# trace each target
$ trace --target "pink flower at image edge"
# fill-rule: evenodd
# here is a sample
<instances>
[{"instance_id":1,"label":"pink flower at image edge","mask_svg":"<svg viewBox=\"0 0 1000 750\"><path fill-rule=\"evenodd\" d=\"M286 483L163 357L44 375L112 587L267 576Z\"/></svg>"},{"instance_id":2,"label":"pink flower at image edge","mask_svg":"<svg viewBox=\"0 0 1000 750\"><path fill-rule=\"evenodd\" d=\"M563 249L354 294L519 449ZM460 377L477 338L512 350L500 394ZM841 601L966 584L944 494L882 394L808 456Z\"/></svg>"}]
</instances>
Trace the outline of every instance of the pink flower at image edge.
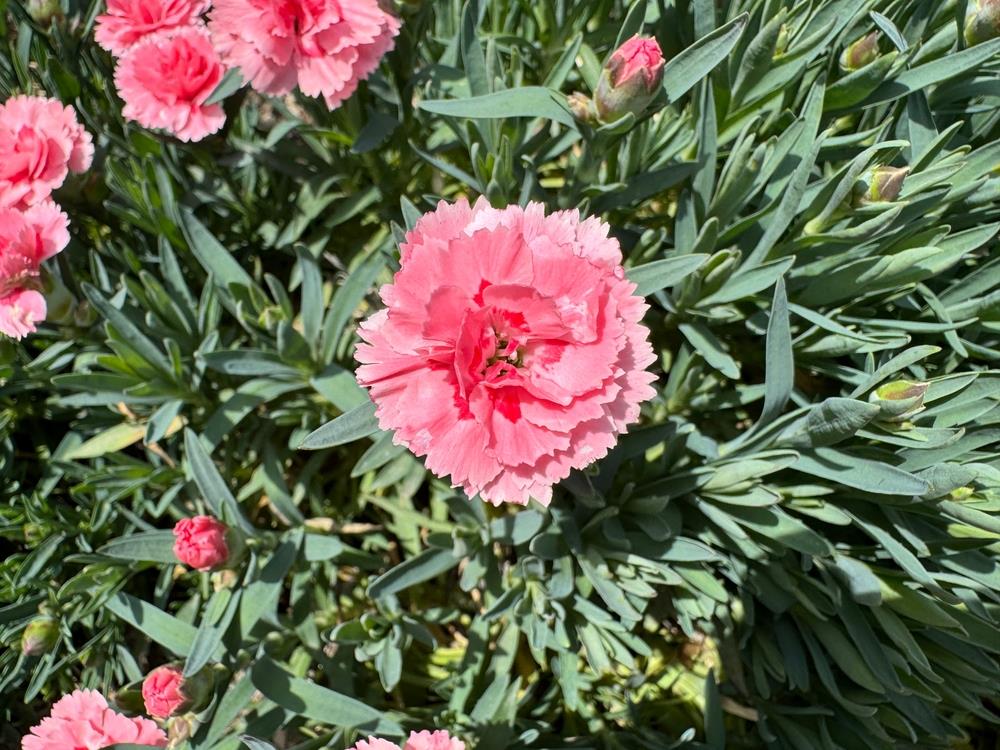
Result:
<instances>
[{"instance_id":1,"label":"pink flower at image edge","mask_svg":"<svg viewBox=\"0 0 1000 750\"><path fill-rule=\"evenodd\" d=\"M149 129L164 129L182 141L198 141L218 131L225 123L225 115L220 104L205 105L206 101L220 82L225 71L206 31L195 26L157 33L141 40L120 58L115 75L115 83L119 94L124 101L123 115Z\"/></svg>"},{"instance_id":2,"label":"pink flower at image edge","mask_svg":"<svg viewBox=\"0 0 1000 750\"><path fill-rule=\"evenodd\" d=\"M108 0L106 13L96 17L95 41L114 56L120 56L142 39L160 31L202 24L199 17L211 4L206 0Z\"/></svg>"},{"instance_id":3,"label":"pink flower at image edge","mask_svg":"<svg viewBox=\"0 0 1000 750\"><path fill-rule=\"evenodd\" d=\"M396 17L384 11L377 0L215 0L208 23L216 46L227 65L240 68L243 75L257 91L272 94L285 94L297 86L307 96L322 96L330 109L335 108L355 91L360 81L368 77L377 67L382 57L392 49L401 24Z\"/></svg>"},{"instance_id":4,"label":"pink flower at image edge","mask_svg":"<svg viewBox=\"0 0 1000 750\"><path fill-rule=\"evenodd\" d=\"M47 309L45 300L40 291L40 264L64 249L69 241L67 216L51 201L46 200L22 210L12 208L0 209L0 332L17 339L35 331L37 323L45 319Z\"/></svg>"},{"instance_id":5,"label":"pink flower at image edge","mask_svg":"<svg viewBox=\"0 0 1000 750\"><path fill-rule=\"evenodd\" d=\"M495 210L482 198L473 208L464 200L452 205L443 203L422 218L401 247L401 269L380 293L386 307L359 326L357 381L369 389L381 428L395 432L394 440L426 459L426 468L492 503L550 502L553 484L606 455L629 424L638 420L641 403L653 397L655 376L645 370L656 360L642 318L648 306L625 277L619 243L608 235L609 225L593 218L583 220L575 210L547 214L541 204Z\"/></svg>"},{"instance_id":6,"label":"pink flower at image edge","mask_svg":"<svg viewBox=\"0 0 1000 750\"><path fill-rule=\"evenodd\" d=\"M73 109L54 99L30 96L15 96L0 104L0 206L28 206L48 198L52 191L62 185L69 171L80 173L87 170L92 162L94 151L91 135L80 125Z\"/></svg>"},{"instance_id":7,"label":"pink flower at image edge","mask_svg":"<svg viewBox=\"0 0 1000 750\"><path fill-rule=\"evenodd\" d=\"M199 571L207 571L223 566L229 559L230 551L227 539L228 527L211 516L197 516L190 518L182 519L176 523L173 532L175 539L173 549L175 555L181 562Z\"/></svg>"},{"instance_id":8,"label":"pink flower at image edge","mask_svg":"<svg viewBox=\"0 0 1000 750\"><path fill-rule=\"evenodd\" d=\"M461 740L451 737L447 731L442 730L430 731L424 730L419 732L411 732L402 749L393 742L381 738L371 737L357 742L351 750L465 750L465 745Z\"/></svg>"},{"instance_id":9,"label":"pink flower at image edge","mask_svg":"<svg viewBox=\"0 0 1000 750\"><path fill-rule=\"evenodd\" d=\"M21 743L22 750L97 750L118 743L150 745L164 748L167 744L167 737L155 723L146 718L130 718L110 708L105 698L98 692L91 690L78 690L62 698L53 705L50 714L24 736Z\"/></svg>"}]
</instances>

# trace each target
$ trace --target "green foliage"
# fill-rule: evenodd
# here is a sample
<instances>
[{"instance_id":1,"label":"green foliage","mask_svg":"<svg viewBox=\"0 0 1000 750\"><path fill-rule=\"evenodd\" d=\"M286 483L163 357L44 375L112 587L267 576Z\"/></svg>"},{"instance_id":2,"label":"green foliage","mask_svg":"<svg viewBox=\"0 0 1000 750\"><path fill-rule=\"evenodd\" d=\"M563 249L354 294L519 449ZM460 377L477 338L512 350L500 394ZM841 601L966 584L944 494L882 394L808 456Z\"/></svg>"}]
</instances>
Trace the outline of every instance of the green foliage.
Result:
<instances>
[{"instance_id":1,"label":"green foliage","mask_svg":"<svg viewBox=\"0 0 1000 750\"><path fill-rule=\"evenodd\" d=\"M44 91L74 105L99 145L95 168L60 191L75 236L47 282L68 300L31 339L0 344L0 539L0 745L11 748L57 697L81 684L116 694L124 706L149 668L180 658L188 674L214 664L216 693L184 742L198 750L279 747L346 747L367 733L398 739L408 730L444 726L476 748L793 748L994 747L1000 678L1000 329L998 40L965 47L962 3L923 0L572 0L402 2L403 34L379 72L336 112L306 98L264 99L228 78L218 91L230 119L222 135L188 146L124 123L111 84L112 62L91 40L98 2L64 0L65 17L43 29L16 0L1 6L0 95ZM352 365L355 322L379 305L376 288L390 278L403 231L439 199L484 194L496 205L533 200L602 216L615 228L633 278L652 305L646 320L660 355L658 396L607 459L564 482L550 508L491 508L452 489L378 429ZM592 89L615 42L641 29L657 36L669 59L662 93L645 115L593 126L574 121L564 96ZM169 528L196 511L217 516L247 535L248 556L238 570L203 575L174 567ZM862 176L881 165L910 169L895 201L855 201ZM58 621L58 639L44 655L21 654L22 631L42 614ZM878 28L882 55L857 71L838 66L845 47Z\"/></svg>"}]
</instances>

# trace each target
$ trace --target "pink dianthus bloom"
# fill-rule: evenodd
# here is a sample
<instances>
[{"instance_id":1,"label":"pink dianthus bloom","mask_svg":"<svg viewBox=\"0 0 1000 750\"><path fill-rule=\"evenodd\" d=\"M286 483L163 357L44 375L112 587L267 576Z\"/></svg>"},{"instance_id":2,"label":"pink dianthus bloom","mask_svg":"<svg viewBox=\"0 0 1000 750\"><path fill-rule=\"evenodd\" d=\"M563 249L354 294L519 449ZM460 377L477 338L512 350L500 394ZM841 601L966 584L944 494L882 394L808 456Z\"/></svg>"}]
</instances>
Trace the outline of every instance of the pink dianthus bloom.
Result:
<instances>
[{"instance_id":1,"label":"pink dianthus bloom","mask_svg":"<svg viewBox=\"0 0 1000 750\"><path fill-rule=\"evenodd\" d=\"M420 732L412 732L402 748L404 750L465 750L465 744L461 740L451 737L447 731L439 730L432 732L424 730ZM374 737L370 737L366 740L359 740L351 750L401 750L396 744L384 739Z\"/></svg>"},{"instance_id":2,"label":"pink dianthus bloom","mask_svg":"<svg viewBox=\"0 0 1000 750\"><path fill-rule=\"evenodd\" d=\"M328 107L333 109L354 92L360 81L368 77L377 67L381 59L393 46L401 24L397 18L380 7L378 0L216 0L210 15L209 25L217 48L228 65L239 67L245 77L257 91L272 94L285 94L297 85L307 96L323 96Z\"/></svg>"},{"instance_id":3,"label":"pink dianthus bloom","mask_svg":"<svg viewBox=\"0 0 1000 750\"><path fill-rule=\"evenodd\" d=\"M199 17L211 4L205 0L107 0L107 13L96 18L95 41L113 55L119 56L143 38L160 31L202 24Z\"/></svg>"},{"instance_id":4,"label":"pink dianthus bloom","mask_svg":"<svg viewBox=\"0 0 1000 750\"><path fill-rule=\"evenodd\" d=\"M395 431L395 441L426 457L426 468L492 503L527 503L531 497L547 505L553 484L605 455L630 423L638 420L640 403L653 397L655 376L645 370L655 359L642 318L648 306L625 277L619 243L608 235L609 226L595 218L582 220L576 210L548 214L540 203L495 210L482 198L473 208L464 200L452 205L444 203L421 219L402 245L401 269L380 292L385 306L360 326L358 382L369 388L381 428Z\"/></svg>"},{"instance_id":5,"label":"pink dianthus bloom","mask_svg":"<svg viewBox=\"0 0 1000 750\"><path fill-rule=\"evenodd\" d=\"M21 210L10 208L0 209L0 333L19 339L36 330L35 324L45 319L46 312L45 299L39 291L40 264L65 248L69 240L67 216L51 201L46 201Z\"/></svg>"},{"instance_id":6,"label":"pink dianthus bloom","mask_svg":"<svg viewBox=\"0 0 1000 750\"><path fill-rule=\"evenodd\" d=\"M46 199L52 191L62 185L69 171L82 172L90 167L94 151L91 135L80 125L73 109L54 99L30 96L15 96L0 105L0 206L27 206Z\"/></svg>"},{"instance_id":7,"label":"pink dianthus bloom","mask_svg":"<svg viewBox=\"0 0 1000 750\"><path fill-rule=\"evenodd\" d=\"M45 718L22 739L22 750L97 750L118 743L149 745L164 748L167 744L167 736L151 720L143 718L130 718L111 709L102 695L93 690L78 690L60 699L53 705L50 716Z\"/></svg>"},{"instance_id":8,"label":"pink dianthus bloom","mask_svg":"<svg viewBox=\"0 0 1000 750\"><path fill-rule=\"evenodd\" d=\"M197 141L219 130L225 122L225 115L220 104L205 105L206 101L219 83L225 71L206 30L195 27L188 27L175 30L159 32L141 40L120 58L114 80L124 103L123 116L148 128L166 130L182 141Z\"/></svg>"}]
</instances>

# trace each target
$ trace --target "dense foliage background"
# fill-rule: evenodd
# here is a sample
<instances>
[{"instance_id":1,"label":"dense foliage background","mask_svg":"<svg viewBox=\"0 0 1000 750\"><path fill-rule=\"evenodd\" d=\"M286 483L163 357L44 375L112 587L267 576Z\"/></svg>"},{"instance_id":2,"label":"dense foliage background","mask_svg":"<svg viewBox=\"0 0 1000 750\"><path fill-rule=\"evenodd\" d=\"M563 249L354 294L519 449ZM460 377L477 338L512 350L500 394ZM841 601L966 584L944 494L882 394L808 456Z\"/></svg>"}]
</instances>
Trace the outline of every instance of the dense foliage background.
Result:
<instances>
[{"instance_id":1,"label":"dense foliage background","mask_svg":"<svg viewBox=\"0 0 1000 750\"><path fill-rule=\"evenodd\" d=\"M269 99L229 86L225 131L191 146L125 124L111 84L111 59L91 41L100 1L64 0L51 24L37 0L0 0L0 96L43 91L74 105L99 145L95 167L60 190L75 236L49 279L50 321L25 342L0 342L0 546L0 746L11 748L57 697L79 685L98 687L132 708L144 672L171 659L215 666L215 701L195 719L174 721L171 735L197 750L235 750L243 733L283 748L347 747L360 735L444 726L476 748L997 748L1000 671L1000 370L1000 224L1000 40L967 47L961 34L967 3L948 0L562 0L412 0L397 4L404 30L380 70L338 111L303 97ZM607 219L652 306L647 318L660 357L659 395L609 458L564 482L551 508L494 508L455 492L373 426L352 373L355 322L378 305L375 289L391 277L402 232L438 200L485 194L494 205L535 200ZM657 37L671 61L652 114L597 127L575 123L562 96L595 87L605 55L639 28ZM250 553L241 571L208 576L175 567L170 549L172 523L200 511L222 516L248 533ZM853 205L855 186L877 164L910 168L898 199ZM42 614L58 621L59 641L42 657L20 653L21 631ZM879 58L853 73L838 64L848 43L880 29ZM900 379L931 384L921 396L884 390L870 403L874 389ZM314 452L297 449L308 434L341 413Z\"/></svg>"}]
</instances>

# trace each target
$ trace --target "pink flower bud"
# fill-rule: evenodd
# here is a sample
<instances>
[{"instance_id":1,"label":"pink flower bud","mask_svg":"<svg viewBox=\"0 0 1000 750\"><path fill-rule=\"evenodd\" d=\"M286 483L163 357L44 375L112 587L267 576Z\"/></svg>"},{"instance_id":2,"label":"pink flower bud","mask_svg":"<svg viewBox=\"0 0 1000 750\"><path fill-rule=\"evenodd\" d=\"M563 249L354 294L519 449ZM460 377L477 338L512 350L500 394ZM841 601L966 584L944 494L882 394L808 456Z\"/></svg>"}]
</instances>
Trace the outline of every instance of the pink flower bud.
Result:
<instances>
[{"instance_id":1,"label":"pink flower bud","mask_svg":"<svg viewBox=\"0 0 1000 750\"><path fill-rule=\"evenodd\" d=\"M163 719L204 707L212 687L213 677L208 667L189 678L185 678L181 669L175 665L163 665L150 672L143 681L141 690L146 713L154 717Z\"/></svg>"},{"instance_id":2,"label":"pink flower bud","mask_svg":"<svg viewBox=\"0 0 1000 750\"><path fill-rule=\"evenodd\" d=\"M627 41L613 53L606 65L595 94L595 101L600 118L605 121L613 121L630 112L637 115L645 109L656 95L662 82L665 63L660 46L654 38L636 35Z\"/></svg>"},{"instance_id":3,"label":"pink flower bud","mask_svg":"<svg viewBox=\"0 0 1000 750\"><path fill-rule=\"evenodd\" d=\"M181 562L199 571L208 571L222 568L236 556L232 554L233 535L227 526L211 516L198 516L178 521L173 530L175 539L174 546L174 553Z\"/></svg>"}]
</instances>

